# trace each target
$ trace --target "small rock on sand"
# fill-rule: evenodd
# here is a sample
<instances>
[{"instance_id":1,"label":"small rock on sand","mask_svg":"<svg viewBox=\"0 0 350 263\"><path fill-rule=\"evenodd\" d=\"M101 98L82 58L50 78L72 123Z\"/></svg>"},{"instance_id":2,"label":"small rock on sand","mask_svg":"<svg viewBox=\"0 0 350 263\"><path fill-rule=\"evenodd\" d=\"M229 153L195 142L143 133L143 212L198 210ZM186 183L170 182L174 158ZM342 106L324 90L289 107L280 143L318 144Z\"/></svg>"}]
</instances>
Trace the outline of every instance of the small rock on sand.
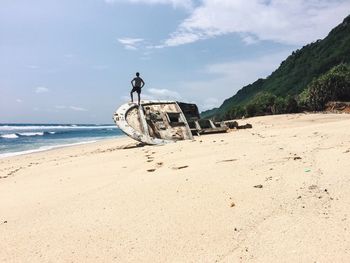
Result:
<instances>
[{"instance_id":1,"label":"small rock on sand","mask_svg":"<svg viewBox=\"0 0 350 263\"><path fill-rule=\"evenodd\" d=\"M255 185L254 188L263 188L263 185L259 184L260 185Z\"/></svg>"}]
</instances>

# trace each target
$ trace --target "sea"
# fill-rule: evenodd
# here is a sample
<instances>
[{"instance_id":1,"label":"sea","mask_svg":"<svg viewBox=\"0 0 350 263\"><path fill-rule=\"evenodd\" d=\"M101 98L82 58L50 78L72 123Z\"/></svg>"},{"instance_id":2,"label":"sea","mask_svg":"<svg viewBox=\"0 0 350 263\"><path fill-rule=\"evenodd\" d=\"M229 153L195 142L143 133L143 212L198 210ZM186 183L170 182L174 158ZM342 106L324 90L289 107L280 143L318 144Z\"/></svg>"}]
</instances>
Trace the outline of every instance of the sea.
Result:
<instances>
[{"instance_id":1,"label":"sea","mask_svg":"<svg viewBox=\"0 0 350 263\"><path fill-rule=\"evenodd\" d=\"M124 136L121 130L114 125L110 124L12 124L0 123L0 158L48 150L55 148L68 146L95 142L102 139L115 138Z\"/></svg>"}]
</instances>

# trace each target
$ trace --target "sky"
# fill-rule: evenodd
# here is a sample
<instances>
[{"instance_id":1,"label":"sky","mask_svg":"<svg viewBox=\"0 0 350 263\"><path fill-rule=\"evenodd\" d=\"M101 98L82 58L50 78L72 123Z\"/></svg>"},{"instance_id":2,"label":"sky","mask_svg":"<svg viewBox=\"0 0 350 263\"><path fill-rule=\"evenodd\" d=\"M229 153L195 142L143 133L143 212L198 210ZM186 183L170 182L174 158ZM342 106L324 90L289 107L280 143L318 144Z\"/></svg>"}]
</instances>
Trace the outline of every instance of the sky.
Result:
<instances>
[{"instance_id":1,"label":"sky","mask_svg":"<svg viewBox=\"0 0 350 263\"><path fill-rule=\"evenodd\" d=\"M112 115L120 105L130 100L131 80L139 71L146 84L141 93L142 99L162 99L196 103L201 111L220 106L224 99L232 96L243 86L270 75L291 52L307 44L323 38L350 13L350 0L124 0L0 0L0 123L112 123Z\"/></svg>"}]
</instances>

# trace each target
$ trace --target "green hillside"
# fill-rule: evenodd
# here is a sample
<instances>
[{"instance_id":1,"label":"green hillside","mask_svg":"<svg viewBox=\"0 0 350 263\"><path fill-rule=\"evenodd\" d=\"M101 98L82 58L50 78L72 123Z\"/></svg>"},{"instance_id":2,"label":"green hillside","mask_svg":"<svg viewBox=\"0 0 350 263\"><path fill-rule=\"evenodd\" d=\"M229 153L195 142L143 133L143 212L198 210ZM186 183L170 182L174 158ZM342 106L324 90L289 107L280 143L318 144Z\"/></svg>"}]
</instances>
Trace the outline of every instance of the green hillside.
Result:
<instances>
[{"instance_id":1,"label":"green hillside","mask_svg":"<svg viewBox=\"0 0 350 263\"><path fill-rule=\"evenodd\" d=\"M350 14L342 23L332 30L326 38L307 45L300 49L293 52L286 60L281 63L280 67L265 79L259 79L253 83L246 86L241 89L233 96L225 100L222 105L218 108L200 113L202 117L207 118L213 117L217 119L225 119L228 112L234 109L239 113L241 110L243 115L243 109L255 98L257 94L263 93L272 94L279 98L287 98L294 97L304 91L313 79L317 78L324 74L332 68L342 63L350 63Z\"/></svg>"}]
</instances>

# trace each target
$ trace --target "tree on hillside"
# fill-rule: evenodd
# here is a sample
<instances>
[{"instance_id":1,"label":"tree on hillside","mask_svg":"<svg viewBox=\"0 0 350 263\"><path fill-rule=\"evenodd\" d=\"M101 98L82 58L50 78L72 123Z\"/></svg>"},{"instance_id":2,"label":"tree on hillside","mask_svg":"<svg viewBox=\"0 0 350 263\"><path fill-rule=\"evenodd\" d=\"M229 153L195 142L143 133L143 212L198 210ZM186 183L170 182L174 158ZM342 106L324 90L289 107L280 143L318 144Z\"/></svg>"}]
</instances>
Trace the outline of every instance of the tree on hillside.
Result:
<instances>
[{"instance_id":1,"label":"tree on hillside","mask_svg":"<svg viewBox=\"0 0 350 263\"><path fill-rule=\"evenodd\" d=\"M350 101L350 66L342 63L342 64L336 66L318 78L313 80L308 87L306 93L307 93L306 97L312 110L323 110L325 106L328 101ZM305 92L303 95L305 96Z\"/></svg>"},{"instance_id":2,"label":"tree on hillside","mask_svg":"<svg viewBox=\"0 0 350 263\"><path fill-rule=\"evenodd\" d=\"M249 104L245 107L247 116L252 117L252 116L261 115L273 114L275 110L275 104L277 97L277 96L267 92L260 92L255 96Z\"/></svg>"},{"instance_id":3,"label":"tree on hillside","mask_svg":"<svg viewBox=\"0 0 350 263\"><path fill-rule=\"evenodd\" d=\"M280 112L283 113L295 113L299 112L299 108L297 100L293 97L291 96L287 96L287 98L285 100L285 105L284 112Z\"/></svg>"}]
</instances>

